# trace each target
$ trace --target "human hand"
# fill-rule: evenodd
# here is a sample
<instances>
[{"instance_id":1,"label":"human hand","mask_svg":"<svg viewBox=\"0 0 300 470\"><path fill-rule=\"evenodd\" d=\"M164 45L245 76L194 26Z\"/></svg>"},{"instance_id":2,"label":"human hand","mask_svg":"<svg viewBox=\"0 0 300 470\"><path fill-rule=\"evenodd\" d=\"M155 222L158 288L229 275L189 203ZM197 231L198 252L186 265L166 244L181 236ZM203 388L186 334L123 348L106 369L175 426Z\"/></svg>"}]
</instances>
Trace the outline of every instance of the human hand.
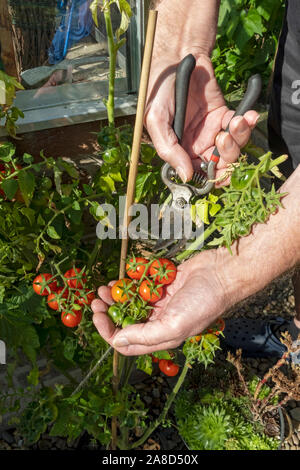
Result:
<instances>
[{"instance_id":1,"label":"human hand","mask_svg":"<svg viewBox=\"0 0 300 470\"><path fill-rule=\"evenodd\" d=\"M199 168L202 159L208 162L216 144L221 156L216 168L216 178L221 176L229 163L235 162L240 154L240 149L247 143L259 117L258 113L254 111L249 111L243 116L238 116L232 119L234 112L229 110L216 80L212 64L210 58L203 53L197 56L196 65L191 77L184 133L181 146L172 128L175 110L174 94L176 64L165 65L169 62L165 57L161 59L156 57L153 62L150 76L148 97L145 118L145 123L153 143L160 157L173 167L184 182L192 178L194 169ZM224 132L230 121L229 133Z\"/></svg>"},{"instance_id":2,"label":"human hand","mask_svg":"<svg viewBox=\"0 0 300 470\"><path fill-rule=\"evenodd\" d=\"M199 333L216 320L225 310L228 306L228 297L221 279L216 270L219 265L218 260L218 250L212 250L196 256L178 267L177 275L175 281L166 287L166 292L163 298L155 304L152 312L147 322L129 326L122 330L116 327L106 313L109 305L114 303L110 293L110 287L104 286L99 288L98 292L100 299L92 301L92 309L94 313L93 320L98 331L103 338L123 355L133 355L148 354L155 351L176 348L187 338Z\"/></svg>"}]
</instances>

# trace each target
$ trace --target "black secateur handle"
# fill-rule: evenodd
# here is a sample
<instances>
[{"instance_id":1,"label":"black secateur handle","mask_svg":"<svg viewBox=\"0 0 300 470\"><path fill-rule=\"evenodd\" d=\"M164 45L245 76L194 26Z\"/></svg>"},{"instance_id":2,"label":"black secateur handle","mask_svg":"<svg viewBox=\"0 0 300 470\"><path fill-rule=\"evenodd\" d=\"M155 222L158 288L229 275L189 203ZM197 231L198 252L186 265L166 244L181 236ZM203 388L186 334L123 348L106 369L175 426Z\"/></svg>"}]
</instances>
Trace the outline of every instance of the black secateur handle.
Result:
<instances>
[{"instance_id":1,"label":"black secateur handle","mask_svg":"<svg viewBox=\"0 0 300 470\"><path fill-rule=\"evenodd\" d=\"M190 80L191 76L196 64L196 60L192 54L188 54L181 62L178 66L176 71L175 94L175 114L173 126L174 131L178 139L179 143L181 143L183 135L185 122L188 97ZM261 75L257 74L250 77L248 83L246 92L233 117L243 115L248 111L252 109L261 93L262 85ZM217 147L215 147L208 165L207 172L208 180L214 179L215 173L215 167L220 157ZM207 181L202 189L197 190L197 194L205 194L211 190L213 186L213 183ZM225 131L229 132L229 123Z\"/></svg>"}]
</instances>

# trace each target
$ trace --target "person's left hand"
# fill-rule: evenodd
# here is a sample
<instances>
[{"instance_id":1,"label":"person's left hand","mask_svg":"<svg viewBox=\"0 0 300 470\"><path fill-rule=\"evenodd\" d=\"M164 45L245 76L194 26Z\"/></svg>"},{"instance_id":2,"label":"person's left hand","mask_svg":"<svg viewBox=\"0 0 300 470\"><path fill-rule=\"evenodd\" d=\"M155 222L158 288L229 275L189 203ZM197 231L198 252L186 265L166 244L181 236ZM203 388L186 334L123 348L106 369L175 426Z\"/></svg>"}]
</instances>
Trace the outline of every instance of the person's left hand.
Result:
<instances>
[{"instance_id":1,"label":"person's left hand","mask_svg":"<svg viewBox=\"0 0 300 470\"><path fill-rule=\"evenodd\" d=\"M93 300L92 309L94 313L93 321L100 334L106 341L123 355L135 355L148 354L154 351L177 348L186 338L198 334L222 315L229 304L228 296L219 270L220 264L218 258L220 250L210 250L195 257L179 266L175 281L167 287L165 296L155 304L151 315L147 322L129 326L122 330L116 327L106 313L109 305L114 303L110 293L110 287L104 286L99 288L98 293L101 300Z\"/></svg>"}]
</instances>

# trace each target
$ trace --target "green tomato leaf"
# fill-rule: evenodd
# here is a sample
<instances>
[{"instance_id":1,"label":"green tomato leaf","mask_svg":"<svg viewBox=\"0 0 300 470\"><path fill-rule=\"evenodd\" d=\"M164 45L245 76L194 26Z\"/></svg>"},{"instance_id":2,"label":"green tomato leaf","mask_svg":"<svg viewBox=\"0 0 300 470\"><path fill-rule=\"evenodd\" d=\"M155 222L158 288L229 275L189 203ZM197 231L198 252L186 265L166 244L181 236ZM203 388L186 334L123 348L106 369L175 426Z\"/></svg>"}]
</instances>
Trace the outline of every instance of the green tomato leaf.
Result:
<instances>
[{"instance_id":1,"label":"green tomato leaf","mask_svg":"<svg viewBox=\"0 0 300 470\"><path fill-rule=\"evenodd\" d=\"M1 188L5 193L8 199L12 200L14 197L18 188L18 181L12 178L13 179L8 179L3 181L1 184Z\"/></svg>"},{"instance_id":2,"label":"green tomato leaf","mask_svg":"<svg viewBox=\"0 0 300 470\"><path fill-rule=\"evenodd\" d=\"M15 153L15 148L12 143L8 142L3 142L5 143L0 143L0 160L4 161L5 162L10 162L12 159L12 157Z\"/></svg>"},{"instance_id":3,"label":"green tomato leaf","mask_svg":"<svg viewBox=\"0 0 300 470\"><path fill-rule=\"evenodd\" d=\"M56 239L60 239L60 235L57 232L53 226L49 226L47 229L47 233L51 238Z\"/></svg>"},{"instance_id":4,"label":"green tomato leaf","mask_svg":"<svg viewBox=\"0 0 300 470\"><path fill-rule=\"evenodd\" d=\"M128 28L130 23L130 19L132 15L132 11L129 3L125 0L115 0L115 2L118 7L121 14L121 20L120 25L116 32L115 33L117 40L118 41L119 41L121 36L126 32Z\"/></svg>"},{"instance_id":5,"label":"green tomato leaf","mask_svg":"<svg viewBox=\"0 0 300 470\"><path fill-rule=\"evenodd\" d=\"M36 182L35 179L34 175L30 172L29 171L21 170L18 174L18 178L20 190L24 199L26 206L30 206L29 205L33 196L34 191Z\"/></svg>"},{"instance_id":6,"label":"green tomato leaf","mask_svg":"<svg viewBox=\"0 0 300 470\"><path fill-rule=\"evenodd\" d=\"M142 355L137 358L136 363L137 368L141 370L147 374L150 375L152 374L152 360L151 356L146 354L147 355Z\"/></svg>"},{"instance_id":7,"label":"green tomato leaf","mask_svg":"<svg viewBox=\"0 0 300 470\"><path fill-rule=\"evenodd\" d=\"M31 226L33 226L35 223L35 211L32 209L27 207L23 207L21 210L21 213L25 216L26 216Z\"/></svg>"},{"instance_id":8,"label":"green tomato leaf","mask_svg":"<svg viewBox=\"0 0 300 470\"><path fill-rule=\"evenodd\" d=\"M90 6L90 9L92 13L92 17L95 24L98 28L98 9L101 4L102 4L102 0L93 0Z\"/></svg>"},{"instance_id":9,"label":"green tomato leaf","mask_svg":"<svg viewBox=\"0 0 300 470\"><path fill-rule=\"evenodd\" d=\"M23 157L23 161L27 164L29 164L33 163L34 159L30 154L24 153Z\"/></svg>"}]
</instances>

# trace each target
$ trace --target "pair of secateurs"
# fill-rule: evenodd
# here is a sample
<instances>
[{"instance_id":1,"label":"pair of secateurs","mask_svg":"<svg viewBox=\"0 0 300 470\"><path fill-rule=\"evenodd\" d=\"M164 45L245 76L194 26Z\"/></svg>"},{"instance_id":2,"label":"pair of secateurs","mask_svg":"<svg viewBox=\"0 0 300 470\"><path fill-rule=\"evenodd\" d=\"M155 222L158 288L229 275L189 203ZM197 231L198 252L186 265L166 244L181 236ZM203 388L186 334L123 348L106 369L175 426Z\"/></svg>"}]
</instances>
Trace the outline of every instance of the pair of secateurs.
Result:
<instances>
[{"instance_id":1,"label":"pair of secateurs","mask_svg":"<svg viewBox=\"0 0 300 470\"><path fill-rule=\"evenodd\" d=\"M195 171L192 180L195 185L189 184L179 183L176 171L167 163L164 164L161 171L161 178L170 191L172 197L171 206L173 214L177 212L179 216L190 203L191 199L195 196L201 196L210 192L213 188L216 171L216 167L220 157L217 147L215 147L210 158L209 162L201 162L201 172ZM186 112L190 81L191 75L196 65L196 61L193 55L189 53L178 66L176 71L175 94L175 114L173 128L179 143L181 143L185 125ZM258 98L261 92L262 85L261 76L257 74L250 77L248 83L246 92L233 117L243 115L248 111L252 109ZM170 237L167 239L160 238L155 245L153 250L157 252L169 248L168 256L172 257L185 245L187 240L183 238L179 239L174 229L171 225L170 230ZM229 123L225 131L229 133ZM176 247L168 248L176 242ZM174 215L170 222L174 224Z\"/></svg>"}]
</instances>

